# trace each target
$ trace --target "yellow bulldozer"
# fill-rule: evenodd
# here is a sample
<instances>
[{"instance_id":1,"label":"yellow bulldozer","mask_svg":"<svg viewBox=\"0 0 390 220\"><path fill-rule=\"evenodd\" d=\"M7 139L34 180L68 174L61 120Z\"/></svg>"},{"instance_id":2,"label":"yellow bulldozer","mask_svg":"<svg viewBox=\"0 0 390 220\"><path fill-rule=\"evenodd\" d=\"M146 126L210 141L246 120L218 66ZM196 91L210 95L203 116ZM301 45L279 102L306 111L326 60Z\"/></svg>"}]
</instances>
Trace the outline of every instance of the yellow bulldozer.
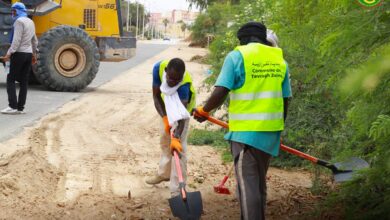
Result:
<instances>
[{"instance_id":1,"label":"yellow bulldozer","mask_svg":"<svg viewBox=\"0 0 390 220\"><path fill-rule=\"evenodd\" d=\"M120 5L120 0L7 0L0 0L0 54L4 55L9 47L11 30L13 23L11 15L11 5L16 2L21 2L25 4L28 9L28 16L33 19L36 26L36 33L39 39L39 49L37 62L33 67L33 74L38 82L52 90L61 91L78 91L86 87L95 77L98 71L100 61L108 61L113 62L126 60L135 55L136 45L136 38L131 36L131 33L123 33Z\"/></svg>"}]
</instances>

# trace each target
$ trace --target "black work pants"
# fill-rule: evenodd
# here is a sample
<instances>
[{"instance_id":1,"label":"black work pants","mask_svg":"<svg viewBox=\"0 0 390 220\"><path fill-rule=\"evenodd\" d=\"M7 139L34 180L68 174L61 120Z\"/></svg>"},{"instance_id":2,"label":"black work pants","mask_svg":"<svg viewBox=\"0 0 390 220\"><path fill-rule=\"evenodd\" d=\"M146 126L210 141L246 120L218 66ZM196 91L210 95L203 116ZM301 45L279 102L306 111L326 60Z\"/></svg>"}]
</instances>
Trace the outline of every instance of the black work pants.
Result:
<instances>
[{"instance_id":1,"label":"black work pants","mask_svg":"<svg viewBox=\"0 0 390 220\"><path fill-rule=\"evenodd\" d=\"M265 218L266 198L267 194L266 177L271 157L269 154L245 144L233 141L230 141L232 154L233 155L238 186L239 199L241 208L241 220L264 220Z\"/></svg>"},{"instance_id":2,"label":"black work pants","mask_svg":"<svg viewBox=\"0 0 390 220\"><path fill-rule=\"evenodd\" d=\"M31 69L32 53L15 52L11 55L10 64L10 71L7 77L7 90L9 105L9 107L22 111L24 108L26 102L29 76ZM19 82L20 86L19 95L17 99L16 90L15 82Z\"/></svg>"}]
</instances>

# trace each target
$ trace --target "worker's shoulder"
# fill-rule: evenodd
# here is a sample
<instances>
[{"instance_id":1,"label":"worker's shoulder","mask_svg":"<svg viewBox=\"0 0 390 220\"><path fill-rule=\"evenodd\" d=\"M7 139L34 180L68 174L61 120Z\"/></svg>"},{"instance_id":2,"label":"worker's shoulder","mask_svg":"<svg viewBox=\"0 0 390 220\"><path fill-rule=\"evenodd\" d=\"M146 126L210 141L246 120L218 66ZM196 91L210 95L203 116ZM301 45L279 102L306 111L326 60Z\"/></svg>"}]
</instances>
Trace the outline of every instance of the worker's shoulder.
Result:
<instances>
[{"instance_id":1,"label":"worker's shoulder","mask_svg":"<svg viewBox=\"0 0 390 220\"><path fill-rule=\"evenodd\" d=\"M15 21L15 24L21 24L31 26L35 26L34 23L30 18L26 17L22 17L18 19Z\"/></svg>"},{"instance_id":2,"label":"worker's shoulder","mask_svg":"<svg viewBox=\"0 0 390 220\"><path fill-rule=\"evenodd\" d=\"M227 55L227 57L234 59L242 59L242 55L240 51L238 50L234 50L230 51Z\"/></svg>"}]
</instances>

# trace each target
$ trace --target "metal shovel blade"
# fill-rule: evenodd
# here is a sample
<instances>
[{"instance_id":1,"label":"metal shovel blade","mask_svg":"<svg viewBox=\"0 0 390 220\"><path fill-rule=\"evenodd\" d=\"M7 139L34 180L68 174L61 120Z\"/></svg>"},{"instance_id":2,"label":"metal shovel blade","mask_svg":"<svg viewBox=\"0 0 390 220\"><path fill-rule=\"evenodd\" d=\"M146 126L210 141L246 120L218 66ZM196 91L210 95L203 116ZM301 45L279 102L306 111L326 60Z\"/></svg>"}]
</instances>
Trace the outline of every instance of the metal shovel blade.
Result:
<instances>
[{"instance_id":1,"label":"metal shovel blade","mask_svg":"<svg viewBox=\"0 0 390 220\"><path fill-rule=\"evenodd\" d=\"M177 217L182 220L196 220L200 219L203 209L201 194L199 191L195 191L197 192L187 192L186 194L187 198L184 201L181 195L179 195L169 199L169 203L173 216Z\"/></svg>"},{"instance_id":2,"label":"metal shovel blade","mask_svg":"<svg viewBox=\"0 0 390 220\"><path fill-rule=\"evenodd\" d=\"M337 182L342 182L347 181L351 179L355 173L353 172L355 171L369 167L369 165L364 159L354 157L342 162L336 163L334 165L337 169L338 170L334 172L334 180Z\"/></svg>"}]
</instances>

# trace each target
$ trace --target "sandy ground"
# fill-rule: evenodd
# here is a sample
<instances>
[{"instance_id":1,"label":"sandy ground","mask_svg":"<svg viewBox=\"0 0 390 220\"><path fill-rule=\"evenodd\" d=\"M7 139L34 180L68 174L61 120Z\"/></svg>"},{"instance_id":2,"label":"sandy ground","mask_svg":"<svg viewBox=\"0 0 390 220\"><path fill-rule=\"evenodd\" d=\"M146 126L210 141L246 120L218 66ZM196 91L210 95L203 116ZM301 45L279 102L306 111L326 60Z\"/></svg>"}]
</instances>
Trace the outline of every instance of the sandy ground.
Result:
<instances>
[{"instance_id":1,"label":"sandy ground","mask_svg":"<svg viewBox=\"0 0 390 220\"><path fill-rule=\"evenodd\" d=\"M59 110L44 117L32 127L27 128L18 136L0 144L0 219L173 219L167 200L170 196L167 182L153 187L143 183L146 177L156 172L160 152L158 130L160 119L154 109L151 91L151 70L154 63L160 60L179 56L185 60L188 68L192 74L196 85L200 87L207 66L189 61L193 55L206 55L205 49L189 48L184 45L178 45L172 47L139 65L92 92L65 105ZM201 191L205 210L202 219L239 219L239 207L234 195L219 195L214 193L212 187L220 181L230 165L221 163L220 155L210 146L189 146L189 168L188 191ZM293 172L271 168L269 174L268 205L267 216L271 219L299 219L301 213L311 209L316 200L310 193L311 177L307 172ZM206 89L200 89L199 102L207 97ZM230 178L227 185L232 192L235 187L234 178ZM130 190L131 198L127 197Z\"/></svg>"}]
</instances>

